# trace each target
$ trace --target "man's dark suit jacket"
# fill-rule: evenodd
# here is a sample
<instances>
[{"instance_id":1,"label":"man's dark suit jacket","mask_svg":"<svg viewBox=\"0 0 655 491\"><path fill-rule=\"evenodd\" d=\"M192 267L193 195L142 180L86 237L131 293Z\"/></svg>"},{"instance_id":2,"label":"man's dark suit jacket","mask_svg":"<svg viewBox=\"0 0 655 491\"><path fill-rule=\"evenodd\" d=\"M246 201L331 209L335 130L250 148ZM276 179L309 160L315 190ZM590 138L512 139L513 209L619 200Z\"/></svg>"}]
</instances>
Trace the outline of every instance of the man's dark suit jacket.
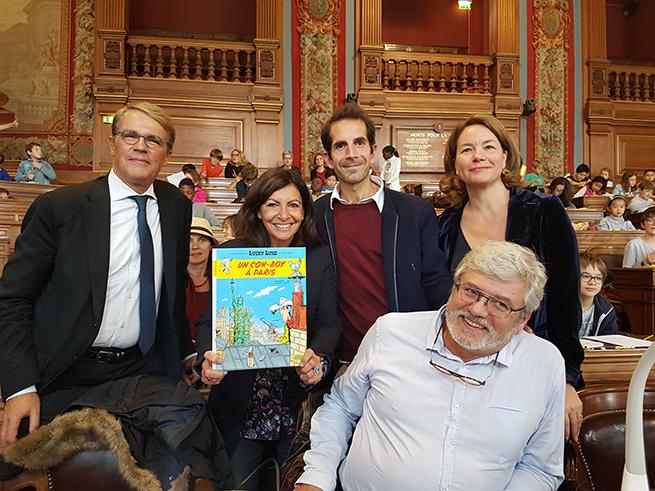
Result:
<instances>
[{"instance_id":1,"label":"man's dark suit jacket","mask_svg":"<svg viewBox=\"0 0 655 491\"><path fill-rule=\"evenodd\" d=\"M110 251L110 200L107 176L83 184L62 188L40 196L29 209L22 224L22 231L16 242L16 247L0 279L0 384L4 398L34 384L40 392L88 349L96 338L102 319L106 293ZM163 280L159 307L155 347L161 356L161 374L179 380L181 357L193 352L184 312L184 301L191 215L191 204L173 185L157 180L153 184L159 207L163 252Z\"/></svg>"}]
</instances>

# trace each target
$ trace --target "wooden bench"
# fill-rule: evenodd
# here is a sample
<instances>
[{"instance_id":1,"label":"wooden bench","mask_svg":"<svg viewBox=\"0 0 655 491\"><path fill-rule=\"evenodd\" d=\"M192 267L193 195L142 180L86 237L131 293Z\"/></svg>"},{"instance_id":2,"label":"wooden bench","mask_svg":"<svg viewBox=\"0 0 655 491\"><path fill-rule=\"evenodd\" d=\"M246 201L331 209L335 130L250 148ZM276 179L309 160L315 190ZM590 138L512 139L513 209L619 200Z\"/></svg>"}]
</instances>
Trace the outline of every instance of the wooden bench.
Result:
<instances>
[{"instance_id":1,"label":"wooden bench","mask_svg":"<svg viewBox=\"0 0 655 491\"><path fill-rule=\"evenodd\" d=\"M232 189L222 188L214 188L206 187L208 188L203 188L206 194L207 194L208 200L220 202L225 202L229 203L236 199L237 195L236 190Z\"/></svg>"},{"instance_id":2,"label":"wooden bench","mask_svg":"<svg viewBox=\"0 0 655 491\"><path fill-rule=\"evenodd\" d=\"M584 223L588 224L587 227L590 227L598 224L604 215L603 210L579 209L565 209L570 219L573 224Z\"/></svg>"},{"instance_id":3,"label":"wooden bench","mask_svg":"<svg viewBox=\"0 0 655 491\"><path fill-rule=\"evenodd\" d=\"M605 210L608 202L610 198L609 196L587 196L583 197L583 206L588 209L599 210Z\"/></svg>"},{"instance_id":4,"label":"wooden bench","mask_svg":"<svg viewBox=\"0 0 655 491\"><path fill-rule=\"evenodd\" d=\"M621 257L626 245L630 240L644 236L643 230L637 230L635 231L576 231L576 235L578 242L578 248L581 253L590 249L613 251L617 254L619 250Z\"/></svg>"},{"instance_id":5,"label":"wooden bench","mask_svg":"<svg viewBox=\"0 0 655 491\"><path fill-rule=\"evenodd\" d=\"M235 179L227 178L209 178L205 181L208 188L227 188L235 183Z\"/></svg>"},{"instance_id":6,"label":"wooden bench","mask_svg":"<svg viewBox=\"0 0 655 491\"><path fill-rule=\"evenodd\" d=\"M36 184L28 184L12 181L0 181L0 188L4 188L8 190L12 198L29 200L30 202L40 195L61 187L61 186L50 184L46 185Z\"/></svg>"}]
</instances>

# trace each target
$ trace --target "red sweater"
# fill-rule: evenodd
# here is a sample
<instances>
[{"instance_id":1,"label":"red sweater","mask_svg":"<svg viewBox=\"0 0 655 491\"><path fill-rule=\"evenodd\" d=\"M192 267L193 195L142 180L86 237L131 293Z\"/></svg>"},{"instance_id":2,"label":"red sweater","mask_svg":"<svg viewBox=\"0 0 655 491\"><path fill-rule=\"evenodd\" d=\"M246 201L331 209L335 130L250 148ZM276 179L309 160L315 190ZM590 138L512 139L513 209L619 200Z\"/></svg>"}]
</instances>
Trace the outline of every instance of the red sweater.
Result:
<instances>
[{"instance_id":1,"label":"red sweater","mask_svg":"<svg viewBox=\"0 0 655 491\"><path fill-rule=\"evenodd\" d=\"M389 310L384 280L382 246L382 217L375 202L355 205L344 205L334 200L334 225L337 260L339 267L338 278L339 311L342 322L342 336L337 352L340 359L347 361L352 360L365 334L379 316L386 314Z\"/></svg>"}]
</instances>

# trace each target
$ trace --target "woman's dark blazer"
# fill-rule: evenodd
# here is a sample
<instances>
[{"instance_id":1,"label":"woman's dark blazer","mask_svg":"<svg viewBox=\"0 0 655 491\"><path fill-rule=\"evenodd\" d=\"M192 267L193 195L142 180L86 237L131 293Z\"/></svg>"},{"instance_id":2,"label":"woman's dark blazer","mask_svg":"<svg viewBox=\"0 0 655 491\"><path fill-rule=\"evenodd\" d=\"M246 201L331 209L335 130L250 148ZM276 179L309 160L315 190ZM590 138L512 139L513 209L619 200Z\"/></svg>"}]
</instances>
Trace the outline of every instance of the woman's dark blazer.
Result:
<instances>
[{"instance_id":1,"label":"woman's dark blazer","mask_svg":"<svg viewBox=\"0 0 655 491\"><path fill-rule=\"evenodd\" d=\"M316 354L327 356L331 362L341 334L341 321L337 314L336 278L334 267L329 250L326 246L321 245L307 250L307 262L306 266L307 278L307 311L308 345ZM257 370L244 370L229 373L218 385L212 388L209 399L209 406L220 425L227 424L242 425L251 396ZM205 316L197 322L198 353L200 359L206 350L211 350L211 302ZM294 368L286 368L290 378L291 393L290 397L291 407L296 410L306 395ZM244 240L232 240L220 245L220 248L253 247Z\"/></svg>"},{"instance_id":2,"label":"woman's dark blazer","mask_svg":"<svg viewBox=\"0 0 655 491\"><path fill-rule=\"evenodd\" d=\"M551 341L560 351L565 361L567 382L575 387L583 386L580 367L585 356L578 337L581 321L581 312L579 300L580 276L577 241L571 222L559 199L553 196L545 196L521 189L511 189L510 194L506 235L506 240L531 248L546 268L548 278L543 299L539 307L530 320L529 324L537 335ZM454 270L451 263L460 226L463 209L449 209L441 215L439 222L440 228L439 245L446 255L450 269Z\"/></svg>"}]
</instances>

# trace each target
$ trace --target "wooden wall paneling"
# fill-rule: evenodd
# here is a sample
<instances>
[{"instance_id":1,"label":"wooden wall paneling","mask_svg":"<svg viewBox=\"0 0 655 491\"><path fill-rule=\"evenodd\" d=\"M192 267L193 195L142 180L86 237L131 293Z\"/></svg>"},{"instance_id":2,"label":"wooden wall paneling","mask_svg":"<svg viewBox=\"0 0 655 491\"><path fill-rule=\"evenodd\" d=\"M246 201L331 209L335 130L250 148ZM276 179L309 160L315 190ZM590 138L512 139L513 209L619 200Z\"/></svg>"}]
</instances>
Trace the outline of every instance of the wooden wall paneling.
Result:
<instances>
[{"instance_id":1,"label":"wooden wall paneling","mask_svg":"<svg viewBox=\"0 0 655 491\"><path fill-rule=\"evenodd\" d=\"M622 127L617 129L615 137L615 146L616 158L620 172L626 169L632 170L640 174L646 169L655 167L655 128L646 129L642 128L624 128Z\"/></svg>"}]
</instances>

